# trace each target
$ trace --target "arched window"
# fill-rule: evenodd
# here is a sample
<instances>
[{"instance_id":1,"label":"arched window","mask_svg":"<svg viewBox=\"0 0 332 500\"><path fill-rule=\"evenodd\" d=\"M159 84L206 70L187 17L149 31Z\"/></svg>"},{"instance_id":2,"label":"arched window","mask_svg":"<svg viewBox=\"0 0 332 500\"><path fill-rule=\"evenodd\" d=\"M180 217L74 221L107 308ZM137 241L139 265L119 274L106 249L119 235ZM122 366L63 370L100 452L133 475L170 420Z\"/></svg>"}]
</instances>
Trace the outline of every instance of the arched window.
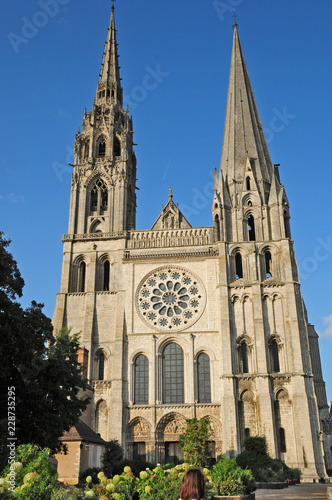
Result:
<instances>
[{"instance_id":1,"label":"arched window","mask_svg":"<svg viewBox=\"0 0 332 500\"><path fill-rule=\"evenodd\" d=\"M235 261L236 275L236 279L239 279L243 278L243 274L242 257L241 255L238 251L235 256Z\"/></svg>"},{"instance_id":2,"label":"arched window","mask_svg":"<svg viewBox=\"0 0 332 500\"><path fill-rule=\"evenodd\" d=\"M198 403L211 403L211 395L210 372L210 360L209 356L205 353L201 353L197 358L197 383Z\"/></svg>"},{"instance_id":3,"label":"arched window","mask_svg":"<svg viewBox=\"0 0 332 500\"><path fill-rule=\"evenodd\" d=\"M254 218L252 214L251 213L248 217L248 225L249 241L255 241L255 227Z\"/></svg>"},{"instance_id":4,"label":"arched window","mask_svg":"<svg viewBox=\"0 0 332 500\"><path fill-rule=\"evenodd\" d=\"M279 434L280 446L280 450L282 453L286 453L286 446L285 431L283 427L279 428Z\"/></svg>"},{"instance_id":5,"label":"arched window","mask_svg":"<svg viewBox=\"0 0 332 500\"><path fill-rule=\"evenodd\" d=\"M248 428L245 428L245 433L244 431L245 437L250 437L250 428L246 427Z\"/></svg>"},{"instance_id":6,"label":"arched window","mask_svg":"<svg viewBox=\"0 0 332 500\"><path fill-rule=\"evenodd\" d=\"M174 342L169 344L164 348L162 358L162 375L163 403L168 404L180 404L184 403L184 377L183 354L182 348Z\"/></svg>"},{"instance_id":7,"label":"arched window","mask_svg":"<svg viewBox=\"0 0 332 500\"><path fill-rule=\"evenodd\" d=\"M114 140L114 156L121 156L121 147L120 140L115 135Z\"/></svg>"},{"instance_id":8,"label":"arched window","mask_svg":"<svg viewBox=\"0 0 332 500\"><path fill-rule=\"evenodd\" d=\"M248 346L246 342L244 341L243 341L240 346L240 366L242 374L243 373L249 373L248 353Z\"/></svg>"},{"instance_id":9,"label":"arched window","mask_svg":"<svg viewBox=\"0 0 332 500\"><path fill-rule=\"evenodd\" d=\"M250 177L247 177L246 180L246 188L249 192L251 189L251 184Z\"/></svg>"},{"instance_id":10,"label":"arched window","mask_svg":"<svg viewBox=\"0 0 332 500\"><path fill-rule=\"evenodd\" d=\"M106 183L99 177L94 184L91 189L91 196L90 209L91 213L99 215L104 213L107 209L108 205L108 191Z\"/></svg>"},{"instance_id":11,"label":"arched window","mask_svg":"<svg viewBox=\"0 0 332 500\"><path fill-rule=\"evenodd\" d=\"M110 262L107 260L106 260L103 265L103 291L109 291L110 275Z\"/></svg>"},{"instance_id":12,"label":"arched window","mask_svg":"<svg viewBox=\"0 0 332 500\"><path fill-rule=\"evenodd\" d=\"M84 158L88 158L89 156L89 147L90 143L89 140L87 140L84 145Z\"/></svg>"},{"instance_id":13,"label":"arched window","mask_svg":"<svg viewBox=\"0 0 332 500\"><path fill-rule=\"evenodd\" d=\"M275 339L273 339L270 344L271 356L272 370L275 374L276 373L280 372L279 355L278 343L277 342Z\"/></svg>"},{"instance_id":14,"label":"arched window","mask_svg":"<svg viewBox=\"0 0 332 500\"><path fill-rule=\"evenodd\" d=\"M86 265L84 261L82 261L79 265L78 285L78 292L85 292L86 271Z\"/></svg>"},{"instance_id":15,"label":"arched window","mask_svg":"<svg viewBox=\"0 0 332 500\"><path fill-rule=\"evenodd\" d=\"M287 238L291 238L290 224L289 220L290 218L286 211L284 211L283 218L284 218L284 222L285 236Z\"/></svg>"},{"instance_id":16,"label":"arched window","mask_svg":"<svg viewBox=\"0 0 332 500\"><path fill-rule=\"evenodd\" d=\"M134 364L134 404L149 404L149 373L148 360L146 356L141 354L136 357Z\"/></svg>"},{"instance_id":17,"label":"arched window","mask_svg":"<svg viewBox=\"0 0 332 500\"><path fill-rule=\"evenodd\" d=\"M266 251L268 252L265 252L265 272L266 278L272 277L272 257L270 251Z\"/></svg>"},{"instance_id":18,"label":"arched window","mask_svg":"<svg viewBox=\"0 0 332 500\"><path fill-rule=\"evenodd\" d=\"M106 152L106 144L105 139L102 138L99 142L98 145L98 157L104 157Z\"/></svg>"},{"instance_id":19,"label":"arched window","mask_svg":"<svg viewBox=\"0 0 332 500\"><path fill-rule=\"evenodd\" d=\"M98 380L104 380L104 365L105 357L103 352L101 352L98 356Z\"/></svg>"},{"instance_id":20,"label":"arched window","mask_svg":"<svg viewBox=\"0 0 332 500\"><path fill-rule=\"evenodd\" d=\"M214 219L214 223L215 233L216 241L220 241L220 227L219 218L218 214L216 214Z\"/></svg>"},{"instance_id":21,"label":"arched window","mask_svg":"<svg viewBox=\"0 0 332 500\"><path fill-rule=\"evenodd\" d=\"M102 401L99 401L96 407L95 414L95 432L100 434L102 438L107 440L108 417L107 403L103 400L100 400Z\"/></svg>"}]
</instances>

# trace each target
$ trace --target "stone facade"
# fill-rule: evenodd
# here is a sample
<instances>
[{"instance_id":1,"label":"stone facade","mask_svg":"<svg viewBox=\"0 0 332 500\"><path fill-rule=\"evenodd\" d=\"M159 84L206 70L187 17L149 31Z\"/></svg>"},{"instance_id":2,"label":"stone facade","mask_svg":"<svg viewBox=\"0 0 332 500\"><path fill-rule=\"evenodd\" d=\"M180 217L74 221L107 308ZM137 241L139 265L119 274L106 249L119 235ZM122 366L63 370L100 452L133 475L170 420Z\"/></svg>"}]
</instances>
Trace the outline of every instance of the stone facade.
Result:
<instances>
[{"instance_id":1,"label":"stone facade","mask_svg":"<svg viewBox=\"0 0 332 500\"><path fill-rule=\"evenodd\" d=\"M68 234L63 237L64 247L62 277L53 320L56 329L65 326L81 333L81 343L88 358L88 377L94 390L90 426L106 440L117 439L122 443L128 456L161 463L178 457L177 441L188 417L209 418L213 429L212 454L232 457L239 453L245 435L265 435L271 455L283 459L289 466L301 468L305 479L310 479L331 469L331 423L322 376L317 335L308 320L301 292L289 220L289 205L277 168L272 165L255 102L235 24L223 147L220 171L216 172L211 226L192 228L173 201L171 189L166 205L150 230L135 230L136 199L135 195L136 161L133 150L132 123L128 110L123 109L119 71L113 6L101 75L92 112L84 114L82 131L76 135Z\"/></svg>"}]
</instances>

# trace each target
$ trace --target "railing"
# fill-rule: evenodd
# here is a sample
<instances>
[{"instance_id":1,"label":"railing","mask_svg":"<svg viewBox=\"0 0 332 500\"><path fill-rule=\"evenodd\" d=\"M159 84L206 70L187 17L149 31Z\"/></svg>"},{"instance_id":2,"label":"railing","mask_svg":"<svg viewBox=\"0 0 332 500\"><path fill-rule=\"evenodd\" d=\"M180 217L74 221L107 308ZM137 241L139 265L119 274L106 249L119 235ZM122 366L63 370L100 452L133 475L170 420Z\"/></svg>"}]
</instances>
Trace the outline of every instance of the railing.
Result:
<instances>
[{"instance_id":1,"label":"railing","mask_svg":"<svg viewBox=\"0 0 332 500\"><path fill-rule=\"evenodd\" d=\"M176 247L185 247L210 245L214 243L214 227L197 227L199 228L181 229L151 230L149 231L136 231L130 232L130 236L128 244L129 249L159 248Z\"/></svg>"},{"instance_id":2,"label":"railing","mask_svg":"<svg viewBox=\"0 0 332 500\"><path fill-rule=\"evenodd\" d=\"M67 234L63 235L62 241L65 242L65 241L84 240L101 240L110 239L127 238L130 232L126 231L114 231L116 232L106 233L96 233L74 234Z\"/></svg>"}]
</instances>

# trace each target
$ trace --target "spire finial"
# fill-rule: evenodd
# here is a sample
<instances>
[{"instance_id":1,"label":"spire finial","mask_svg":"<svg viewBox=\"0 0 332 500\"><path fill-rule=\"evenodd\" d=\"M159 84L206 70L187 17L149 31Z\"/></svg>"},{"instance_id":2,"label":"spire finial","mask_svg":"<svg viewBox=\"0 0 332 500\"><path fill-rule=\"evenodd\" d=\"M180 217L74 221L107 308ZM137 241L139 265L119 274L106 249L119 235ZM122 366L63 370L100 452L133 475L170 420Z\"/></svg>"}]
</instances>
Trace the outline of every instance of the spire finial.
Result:
<instances>
[{"instance_id":1,"label":"spire finial","mask_svg":"<svg viewBox=\"0 0 332 500\"><path fill-rule=\"evenodd\" d=\"M172 200L173 196L172 195L172 189L170 186L169 191L169 195L168 196L169 200Z\"/></svg>"},{"instance_id":2,"label":"spire finial","mask_svg":"<svg viewBox=\"0 0 332 500\"><path fill-rule=\"evenodd\" d=\"M111 0L112 2L112 11L114 11L114 4L116 0Z\"/></svg>"},{"instance_id":3,"label":"spire finial","mask_svg":"<svg viewBox=\"0 0 332 500\"><path fill-rule=\"evenodd\" d=\"M233 16L234 20L233 29L238 28L238 24L236 23L236 19L238 16L236 13L236 9L234 9L234 13Z\"/></svg>"}]
</instances>

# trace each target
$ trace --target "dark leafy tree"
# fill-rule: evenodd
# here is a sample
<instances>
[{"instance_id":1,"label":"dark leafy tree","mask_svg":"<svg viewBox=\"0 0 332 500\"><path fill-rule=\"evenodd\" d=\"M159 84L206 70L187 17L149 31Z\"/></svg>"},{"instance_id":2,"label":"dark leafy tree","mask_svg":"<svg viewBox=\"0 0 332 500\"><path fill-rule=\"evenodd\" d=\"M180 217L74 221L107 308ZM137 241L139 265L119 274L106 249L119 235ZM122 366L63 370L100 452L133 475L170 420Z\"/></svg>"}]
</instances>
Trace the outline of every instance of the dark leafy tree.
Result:
<instances>
[{"instance_id":1,"label":"dark leafy tree","mask_svg":"<svg viewBox=\"0 0 332 500\"><path fill-rule=\"evenodd\" d=\"M43 305L33 301L25 311L15 299L21 297L24 283L16 262L7 250L10 240L5 239L0 231L0 458L0 470L6 464L8 451L7 445L8 431L8 410L15 415L15 429L16 445L31 443L43 448L48 446L53 452L61 449L60 437L75 424L86 407L90 398L86 396L81 397L79 392L86 389L86 382L81 375L82 368L77 359L77 354L79 347L78 335L72 335L63 329L54 336L51 321L42 311ZM8 407L8 388L13 388L10 394L15 393L15 407Z\"/></svg>"}]
</instances>

